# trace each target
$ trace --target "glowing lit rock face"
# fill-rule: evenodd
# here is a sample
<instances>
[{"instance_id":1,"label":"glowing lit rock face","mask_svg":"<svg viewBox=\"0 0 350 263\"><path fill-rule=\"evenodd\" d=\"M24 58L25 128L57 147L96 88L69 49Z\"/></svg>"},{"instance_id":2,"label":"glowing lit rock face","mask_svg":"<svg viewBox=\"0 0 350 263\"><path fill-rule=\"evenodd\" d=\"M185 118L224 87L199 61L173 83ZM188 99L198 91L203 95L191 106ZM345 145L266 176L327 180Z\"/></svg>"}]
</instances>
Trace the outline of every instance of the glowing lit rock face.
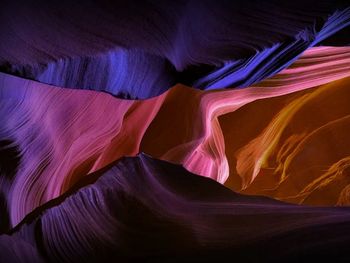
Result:
<instances>
[{"instance_id":1,"label":"glowing lit rock face","mask_svg":"<svg viewBox=\"0 0 350 263\"><path fill-rule=\"evenodd\" d=\"M72 262L131 261L182 262L184 258L190 261L213 261L235 255L237 259L272 261L307 259L348 259L349 209L330 207L350 205L350 141L348 137L350 130L350 49L349 45L350 7L340 1L297 1L282 4L278 1L250 2L220 1L127 2L121 3L108 1L79 3L11 1L1 6L0 21L0 262ZM329 207L300 206L296 204L320 205Z\"/></svg>"}]
</instances>

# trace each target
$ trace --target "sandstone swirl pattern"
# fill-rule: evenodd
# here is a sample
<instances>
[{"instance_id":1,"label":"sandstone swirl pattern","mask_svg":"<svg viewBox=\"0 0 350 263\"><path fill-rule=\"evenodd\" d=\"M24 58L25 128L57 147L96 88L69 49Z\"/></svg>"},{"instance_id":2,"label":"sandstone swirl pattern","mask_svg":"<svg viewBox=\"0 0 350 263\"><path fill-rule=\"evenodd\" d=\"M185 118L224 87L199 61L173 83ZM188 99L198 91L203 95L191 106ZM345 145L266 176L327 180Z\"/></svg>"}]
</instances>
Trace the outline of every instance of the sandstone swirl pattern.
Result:
<instances>
[{"instance_id":1,"label":"sandstone swirl pattern","mask_svg":"<svg viewBox=\"0 0 350 263\"><path fill-rule=\"evenodd\" d=\"M230 257L239 262L313 261L319 259L333 261L350 260L348 252L350 211L347 207L350 203L350 105L350 5L344 1L224 1L57 1L20 1L3 1L0 11L0 262L205 262L222 261Z\"/></svg>"}]
</instances>

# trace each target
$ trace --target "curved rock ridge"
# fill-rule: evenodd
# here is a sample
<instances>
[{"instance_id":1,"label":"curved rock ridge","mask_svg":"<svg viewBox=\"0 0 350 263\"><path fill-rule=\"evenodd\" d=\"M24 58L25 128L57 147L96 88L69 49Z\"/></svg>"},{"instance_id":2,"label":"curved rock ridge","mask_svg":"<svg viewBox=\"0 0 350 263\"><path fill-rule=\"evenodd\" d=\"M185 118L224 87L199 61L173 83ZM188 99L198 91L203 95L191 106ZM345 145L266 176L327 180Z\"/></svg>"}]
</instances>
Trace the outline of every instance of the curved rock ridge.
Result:
<instances>
[{"instance_id":1,"label":"curved rock ridge","mask_svg":"<svg viewBox=\"0 0 350 263\"><path fill-rule=\"evenodd\" d=\"M104 91L123 99L144 99L160 95L173 86L179 83L203 90L230 88L245 88L274 75L291 64L304 51L331 37L339 31L344 30L350 25L350 7L340 1L295 1L281 4L280 1L272 0L265 1L263 6L259 1L174 1L167 3L156 1L87 1L83 3L74 3L62 1L34 1L7 1L2 5L0 35L0 71L62 87ZM349 44L349 39L343 39L344 44Z\"/></svg>"},{"instance_id":2,"label":"curved rock ridge","mask_svg":"<svg viewBox=\"0 0 350 263\"><path fill-rule=\"evenodd\" d=\"M280 100L283 105L284 99L283 95L290 94L289 98L293 98L295 92L302 91L307 92L308 89L317 89L323 85L340 85L342 79L350 76L350 47L317 47L307 51L292 65L273 77L259 83L249 89L235 90L227 90L215 92L203 92L191 91L190 95L186 89L176 89L170 90L159 112L147 130L141 144L141 149L149 154L158 158L182 164L189 170L197 174L213 178L221 183L225 183L231 175L235 175L237 145L241 145L242 138L257 136L260 128L261 118L272 118L272 116L264 114L273 111L274 105L269 105L270 101ZM246 114L241 117L242 107L248 107L253 101L263 101L267 102L251 114ZM235 182L234 190L241 190L240 177L235 176ZM241 172L241 177L247 178L252 175L248 172ZM342 92L346 93L346 85L341 85ZM177 127L187 127L181 130ZM245 157L240 160L245 163ZM173 112L179 112L175 116ZM167 116L173 116L170 120ZM258 148L263 146L255 145Z\"/></svg>"},{"instance_id":3,"label":"curved rock ridge","mask_svg":"<svg viewBox=\"0 0 350 263\"><path fill-rule=\"evenodd\" d=\"M158 97L143 101L121 100L100 92L64 89L0 73L0 115L2 122L0 129L0 212L4 215L0 221L0 232L5 231L16 225L27 214L37 207L67 191L76 182L87 174L95 171L124 156L136 155L140 150L161 159L184 165L191 172L211 178L239 192L244 187L247 193L258 193L284 199L275 192L263 191L267 187L263 183L255 189L248 186L261 178L270 182L279 182L275 177L253 174L251 170L241 167L242 159L248 166L261 167L251 157L236 159L238 150L246 145L258 135L284 105L301 95L319 89L345 94L346 86L340 82L332 82L350 75L350 47L318 47L306 51L301 58L290 67L274 77L248 89L205 92L178 85L171 90ZM310 204L346 204L346 180L341 180L340 187L344 190L340 197L335 189L332 199L308 199ZM301 193L311 177L305 176L305 185L301 185L296 191ZM315 170L314 174L315 180L325 172ZM325 156L338 154L338 149L333 149L332 154L325 152ZM244 113L251 108L256 110L248 116ZM328 88L316 87L325 83L329 83ZM329 110L330 119L337 117ZM300 203L300 198L287 200ZM260 151L265 152L265 148L261 144ZM321 135L319 143L325 143ZM337 98L330 96L330 101ZM330 166L336 163L325 163ZM283 126L277 133L283 131ZM341 158L347 157L342 153ZM346 110L345 103L342 110Z\"/></svg>"},{"instance_id":4,"label":"curved rock ridge","mask_svg":"<svg viewBox=\"0 0 350 263\"><path fill-rule=\"evenodd\" d=\"M192 261L211 262L215 259L224 259L233 254L237 260L245 260L255 262L263 262L304 259L330 259L336 256L339 259L349 259L348 253L350 210L346 208L328 208L304 207L286 204L263 197L244 196L235 193L214 181L190 173L181 167L140 154L136 157L124 158L93 174L86 177L78 190L62 196L37 209L23 220L9 235L0 235L1 262L74 262L130 262L141 261L164 262ZM21 249L22 257L15 253L17 249Z\"/></svg>"}]
</instances>

